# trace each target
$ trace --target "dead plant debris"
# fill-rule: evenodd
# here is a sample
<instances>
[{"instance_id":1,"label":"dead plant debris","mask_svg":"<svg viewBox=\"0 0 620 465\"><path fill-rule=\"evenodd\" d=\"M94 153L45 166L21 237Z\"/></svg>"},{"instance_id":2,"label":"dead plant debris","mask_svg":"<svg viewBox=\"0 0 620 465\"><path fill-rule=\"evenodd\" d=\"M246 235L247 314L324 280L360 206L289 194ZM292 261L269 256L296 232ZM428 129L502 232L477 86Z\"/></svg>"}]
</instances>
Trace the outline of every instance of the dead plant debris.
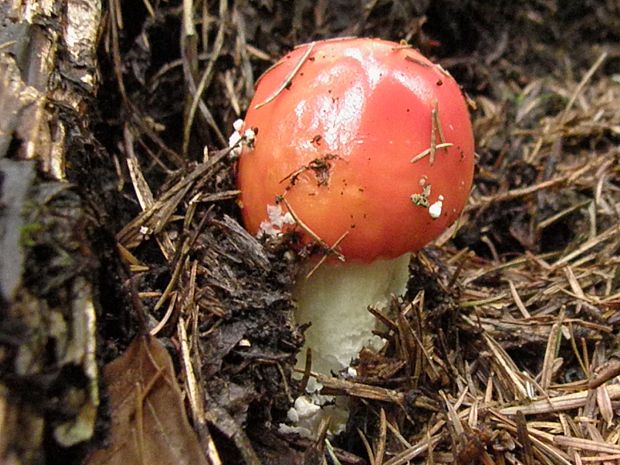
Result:
<instances>
[{"instance_id":1,"label":"dead plant debris","mask_svg":"<svg viewBox=\"0 0 620 465\"><path fill-rule=\"evenodd\" d=\"M193 432L184 409L181 391L176 378L170 357L160 342L149 336L137 337L123 355L106 366L104 370L104 377L110 398L110 410L112 421L108 446L93 453L86 462L90 465L104 465L135 463L159 463L203 465L219 461L217 454L207 461L203 447L213 442L209 436L205 437L207 444L200 444L197 437Z\"/></svg>"},{"instance_id":2,"label":"dead plant debris","mask_svg":"<svg viewBox=\"0 0 620 465\"><path fill-rule=\"evenodd\" d=\"M620 462L620 380L617 359L620 343L620 101L618 32L613 27L614 2L585 1L577 20L568 21L560 1L529 2L500 11L484 2L408 2L405 14L397 2L365 2L365 8L349 12L341 2L297 2L291 11L280 2L182 2L182 10L155 3L139 34L153 39L165 20L174 22L182 40L173 55L139 61L140 41L129 43L130 34L117 16L127 14L119 1L111 0L105 39L126 116L123 145L117 147L119 185L135 200L134 219L118 229L118 247L131 272L142 276L141 298L152 319L152 333L169 339L176 351L192 424L224 463L326 463L402 465L411 463L556 464ZM474 190L465 213L449 232L412 260L408 295L385 310L371 310L384 324L385 347L379 354L361 353L354 377L319 377L327 392L348 397L353 409L346 433L333 439L321 434L315 443L276 432L301 384L290 377L302 335L290 320L290 291L297 262L288 236L263 243L242 230L235 202L234 161L223 143L241 109L247 106L257 75L295 42L310 43L300 63L306 59L316 38L354 33L406 40L430 54L450 54L438 61L459 79L478 109L473 115L479 157ZM448 146L436 124L430 149L414 157L413 162ZM169 97L170 86L184 81L187 97ZM261 104L268 104L296 78L293 72L280 90ZM204 144L214 149L202 160Z\"/></svg>"}]
</instances>

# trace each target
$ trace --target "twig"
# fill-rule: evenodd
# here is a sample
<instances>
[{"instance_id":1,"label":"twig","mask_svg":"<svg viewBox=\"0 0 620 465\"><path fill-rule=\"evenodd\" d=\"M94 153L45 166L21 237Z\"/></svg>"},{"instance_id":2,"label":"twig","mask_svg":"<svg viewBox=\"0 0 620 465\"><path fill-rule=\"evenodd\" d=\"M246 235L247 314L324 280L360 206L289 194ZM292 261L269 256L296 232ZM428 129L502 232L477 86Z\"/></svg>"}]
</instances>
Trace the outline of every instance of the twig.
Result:
<instances>
[{"instance_id":1,"label":"twig","mask_svg":"<svg viewBox=\"0 0 620 465\"><path fill-rule=\"evenodd\" d=\"M427 436L422 440L415 444L410 448L398 454L391 459L385 462L383 465L403 465L409 462L409 461L425 452L432 446L436 444L441 439L442 435L441 433L433 435L445 425L445 421L440 421L431 428Z\"/></svg>"},{"instance_id":2,"label":"twig","mask_svg":"<svg viewBox=\"0 0 620 465\"><path fill-rule=\"evenodd\" d=\"M616 454L620 453L620 446L616 444L597 441L574 437L564 436L558 436L560 435L554 437L554 443L561 446L570 447L581 450L602 453Z\"/></svg>"},{"instance_id":3,"label":"twig","mask_svg":"<svg viewBox=\"0 0 620 465\"><path fill-rule=\"evenodd\" d=\"M432 153L431 152L432 148L428 148L423 151L411 159L411 163L414 163L422 159ZM452 147L454 145L451 143L442 143L437 145L436 144L435 149L440 149Z\"/></svg>"},{"instance_id":4,"label":"twig","mask_svg":"<svg viewBox=\"0 0 620 465\"><path fill-rule=\"evenodd\" d=\"M439 115L438 101L435 101L433 110L432 115L434 119L434 123L437 129L439 135L439 139L441 144L445 144L446 142L442 126L440 122ZM438 148L440 147L435 147Z\"/></svg>"},{"instance_id":5,"label":"twig","mask_svg":"<svg viewBox=\"0 0 620 465\"><path fill-rule=\"evenodd\" d=\"M597 165L594 163L587 163L582 167L569 173L532 185L503 192L488 196L482 197L469 205L464 209L468 212L475 209L495 203L508 201L527 196L536 193L541 190L566 183L569 184L582 177L588 171Z\"/></svg>"},{"instance_id":6,"label":"twig","mask_svg":"<svg viewBox=\"0 0 620 465\"><path fill-rule=\"evenodd\" d=\"M567 117L569 112L577 98L587 83L592 77L595 72L602 64L608 55L607 51L604 51L586 73L583 77L576 88L566 106L560 118L560 123L564 123Z\"/></svg>"},{"instance_id":7,"label":"twig","mask_svg":"<svg viewBox=\"0 0 620 465\"><path fill-rule=\"evenodd\" d=\"M585 242L577 249L566 255L555 262L553 265L557 267L569 262L578 256L589 250L599 244L616 235L620 232L620 225L617 224L612 226L597 236Z\"/></svg>"},{"instance_id":8,"label":"twig","mask_svg":"<svg viewBox=\"0 0 620 465\"><path fill-rule=\"evenodd\" d=\"M315 46L315 42L311 42L302 56L289 75L285 79L277 90L269 97L264 101L256 105L255 105L254 109L258 109L271 102L277 98L280 93L283 92L286 87L289 86L292 80L311 53Z\"/></svg>"},{"instance_id":9,"label":"twig","mask_svg":"<svg viewBox=\"0 0 620 465\"><path fill-rule=\"evenodd\" d=\"M616 359L613 359L606 362L602 365L596 368L594 374L588 384L589 389L594 389L600 386L609 380L614 378L620 374L620 360Z\"/></svg>"},{"instance_id":10,"label":"twig","mask_svg":"<svg viewBox=\"0 0 620 465\"><path fill-rule=\"evenodd\" d=\"M317 242L322 246L327 249L329 249L329 245L314 232L310 227L305 224L295 212L292 208L290 204L285 197L281 197L280 201L284 203L288 211L291 215L299 227Z\"/></svg>"},{"instance_id":11,"label":"twig","mask_svg":"<svg viewBox=\"0 0 620 465\"><path fill-rule=\"evenodd\" d=\"M340 242L349 234L349 231L345 231L341 237L335 242L333 246L330 246L322 239L306 224L305 224L292 208L290 204L285 197L280 197L280 201L284 203L296 224L305 232L317 242L326 250L328 255L332 253L336 256L339 260L344 261L344 256L335 249ZM310 274L316 270L313 269ZM314 268L318 268L318 266Z\"/></svg>"},{"instance_id":12,"label":"twig","mask_svg":"<svg viewBox=\"0 0 620 465\"><path fill-rule=\"evenodd\" d=\"M225 24L226 26L225 18L227 14L227 1L220 0L219 11L220 23L209 62L202 75L201 79L197 87L192 73L189 69L189 65L184 58L183 63L183 68L186 74L192 96L192 100L184 126L183 131L182 156L186 159L190 140L190 134L193 124L196 112L199 107L208 123L214 131L221 143L225 144L226 140L219 129L213 116L203 100L202 96L209 84L213 75L214 66L216 61L220 55L224 42ZM194 31L190 17L189 24L184 24L191 34ZM182 36L183 39L190 34L184 33Z\"/></svg>"},{"instance_id":13,"label":"twig","mask_svg":"<svg viewBox=\"0 0 620 465\"><path fill-rule=\"evenodd\" d=\"M435 160L436 147L437 143L436 139L437 127L437 118L438 104L435 100L433 108L431 112L431 136L429 158L429 164L432 166Z\"/></svg>"},{"instance_id":14,"label":"twig","mask_svg":"<svg viewBox=\"0 0 620 465\"><path fill-rule=\"evenodd\" d=\"M393 403L399 405L403 405L405 401L405 397L403 393L390 389L359 383L324 375L313 371L312 375L323 385L325 390L345 394L354 397Z\"/></svg>"},{"instance_id":15,"label":"twig","mask_svg":"<svg viewBox=\"0 0 620 465\"><path fill-rule=\"evenodd\" d=\"M579 408L584 406L590 391L584 390L578 392L544 399L530 401L526 404L499 409L499 413L506 415L514 415L521 410L524 415L537 414L545 414L553 412L557 412ZM620 385L613 384L605 387L611 400L615 400L620 399Z\"/></svg>"},{"instance_id":16,"label":"twig","mask_svg":"<svg viewBox=\"0 0 620 465\"><path fill-rule=\"evenodd\" d=\"M312 361L312 351L310 347L306 347L306 353L304 369L302 378L299 385L299 389L301 394L305 392L307 385L311 375Z\"/></svg>"},{"instance_id":17,"label":"twig","mask_svg":"<svg viewBox=\"0 0 620 465\"><path fill-rule=\"evenodd\" d=\"M377 449L375 455L375 465L381 465L383 462L384 456L386 449L387 422L385 411L382 407L380 410L379 429L379 435L377 445Z\"/></svg>"},{"instance_id":18,"label":"twig","mask_svg":"<svg viewBox=\"0 0 620 465\"><path fill-rule=\"evenodd\" d=\"M323 256L311 270L306 274L305 278L308 279L312 276L321 265L326 261L330 254L337 254L338 259L344 262L344 256L338 253L336 249L339 245L350 232L351 231L346 230L335 242L326 252Z\"/></svg>"},{"instance_id":19,"label":"twig","mask_svg":"<svg viewBox=\"0 0 620 465\"><path fill-rule=\"evenodd\" d=\"M429 163L431 166L434 164L436 151L439 149L447 149L454 144L446 142L442 126L440 122L439 115L438 102L435 100L431 115L431 136L430 147L414 157L411 161L412 164L422 159L427 156L429 156ZM439 136L440 143L437 145L437 136Z\"/></svg>"},{"instance_id":20,"label":"twig","mask_svg":"<svg viewBox=\"0 0 620 465\"><path fill-rule=\"evenodd\" d=\"M531 318L531 316L520 297L514 284L511 280L508 280L511 295L517 307L521 313L523 317L527 319Z\"/></svg>"},{"instance_id":21,"label":"twig","mask_svg":"<svg viewBox=\"0 0 620 465\"><path fill-rule=\"evenodd\" d=\"M370 464L373 465L376 463L372 449L368 440L362 430L359 427L355 429L357 429L358 435L360 438L365 448L369 461Z\"/></svg>"},{"instance_id":22,"label":"twig","mask_svg":"<svg viewBox=\"0 0 620 465\"><path fill-rule=\"evenodd\" d=\"M562 335L562 328L564 317L564 310L561 309L557 321L553 324L549 333L547 344L543 360L543 366L540 375L540 385L544 392L546 392L551 384L553 372L553 368Z\"/></svg>"},{"instance_id":23,"label":"twig","mask_svg":"<svg viewBox=\"0 0 620 465\"><path fill-rule=\"evenodd\" d=\"M533 448L532 442L530 438L527 426L527 422L525 416L521 410L517 412L516 420L517 436L522 446L523 450L524 463L527 465L535 465L534 457Z\"/></svg>"},{"instance_id":24,"label":"twig","mask_svg":"<svg viewBox=\"0 0 620 465\"><path fill-rule=\"evenodd\" d=\"M162 319L158 322L156 326L152 328L149 332L151 336L155 336L163 329L170 319L176 307L176 303L178 295L179 294L173 293L170 300L168 307Z\"/></svg>"}]
</instances>

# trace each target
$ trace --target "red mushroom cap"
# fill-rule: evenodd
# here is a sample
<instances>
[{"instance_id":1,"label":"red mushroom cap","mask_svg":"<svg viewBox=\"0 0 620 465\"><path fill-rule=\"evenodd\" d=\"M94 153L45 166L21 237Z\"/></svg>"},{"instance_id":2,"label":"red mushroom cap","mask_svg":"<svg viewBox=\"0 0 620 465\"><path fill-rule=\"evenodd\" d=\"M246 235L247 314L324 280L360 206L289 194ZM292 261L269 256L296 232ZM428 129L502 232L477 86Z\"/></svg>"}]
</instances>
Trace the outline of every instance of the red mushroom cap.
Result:
<instances>
[{"instance_id":1,"label":"red mushroom cap","mask_svg":"<svg viewBox=\"0 0 620 465\"><path fill-rule=\"evenodd\" d=\"M467 105L457 83L449 74L413 49L392 42L374 39L355 38L326 40L297 47L263 75L258 81L255 95L246 116L244 129L255 128L256 138L253 144L244 146L239 160L238 177L243 218L249 231L256 233L268 220L267 207L275 205L280 196L287 201L279 203L285 213L290 205L292 214L330 246L348 232L338 248L347 260L368 262L378 258L394 258L410 251L417 251L440 234L459 217L470 192L474 163L474 143ZM307 240L311 240L304 228L295 227Z\"/></svg>"}]
</instances>

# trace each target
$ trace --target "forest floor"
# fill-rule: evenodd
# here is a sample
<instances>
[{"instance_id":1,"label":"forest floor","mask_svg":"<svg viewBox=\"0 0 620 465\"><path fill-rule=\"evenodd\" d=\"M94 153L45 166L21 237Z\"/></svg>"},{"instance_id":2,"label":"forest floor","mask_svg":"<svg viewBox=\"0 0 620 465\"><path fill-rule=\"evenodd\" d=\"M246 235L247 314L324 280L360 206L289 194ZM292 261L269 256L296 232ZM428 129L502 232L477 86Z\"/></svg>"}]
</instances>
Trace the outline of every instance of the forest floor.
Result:
<instances>
[{"instance_id":1,"label":"forest floor","mask_svg":"<svg viewBox=\"0 0 620 465\"><path fill-rule=\"evenodd\" d=\"M190 418L210 463L287 464L364 464L450 463L519 464L620 463L620 222L620 8L615 0L530 0L523 2L390 0L352 1L221 1L185 2L109 2L99 49L102 85L97 103L96 135L109 157L70 161L69 180L83 187L101 222L95 229L110 238L94 248L109 276L100 285L100 354L103 362L113 360L147 327L170 351ZM456 227L412 258L407 295L393 304L391 320L383 335L388 342L380 354L364 353L358 362L356 378L323 378L324 392L349 397L352 408L345 433L312 441L278 432L292 401L302 390L291 376L303 333L291 322L291 289L299 261L286 240L267 244L254 239L241 228L233 161L226 150L235 119L242 118L259 75L296 44L337 36L368 36L408 42L451 73L476 105L472 113L478 161L471 198Z\"/></svg>"}]
</instances>

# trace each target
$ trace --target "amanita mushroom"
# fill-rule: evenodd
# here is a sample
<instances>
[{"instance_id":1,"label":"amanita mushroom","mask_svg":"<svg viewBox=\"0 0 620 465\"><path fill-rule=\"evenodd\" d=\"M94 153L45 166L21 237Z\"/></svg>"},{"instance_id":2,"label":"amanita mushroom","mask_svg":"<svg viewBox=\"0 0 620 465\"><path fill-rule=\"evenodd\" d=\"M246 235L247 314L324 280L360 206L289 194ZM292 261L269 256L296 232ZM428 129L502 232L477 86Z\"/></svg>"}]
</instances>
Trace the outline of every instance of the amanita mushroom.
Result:
<instances>
[{"instance_id":1,"label":"amanita mushroom","mask_svg":"<svg viewBox=\"0 0 620 465\"><path fill-rule=\"evenodd\" d=\"M313 354L313 370L325 373L345 368L371 338L375 319L366 309L404 291L408 277L409 255L433 240L458 218L471 190L474 161L474 145L468 108L457 83L447 72L408 46L378 39L350 38L319 41L297 47L260 77L242 130L253 129L257 136L251 145L244 146L239 159L238 178L243 218L248 230L257 234L296 230L305 243L317 242L333 256L319 266L309 278L300 277L296 291L298 323L312 322L305 339ZM316 267L317 256L308 267Z\"/></svg>"}]
</instances>

